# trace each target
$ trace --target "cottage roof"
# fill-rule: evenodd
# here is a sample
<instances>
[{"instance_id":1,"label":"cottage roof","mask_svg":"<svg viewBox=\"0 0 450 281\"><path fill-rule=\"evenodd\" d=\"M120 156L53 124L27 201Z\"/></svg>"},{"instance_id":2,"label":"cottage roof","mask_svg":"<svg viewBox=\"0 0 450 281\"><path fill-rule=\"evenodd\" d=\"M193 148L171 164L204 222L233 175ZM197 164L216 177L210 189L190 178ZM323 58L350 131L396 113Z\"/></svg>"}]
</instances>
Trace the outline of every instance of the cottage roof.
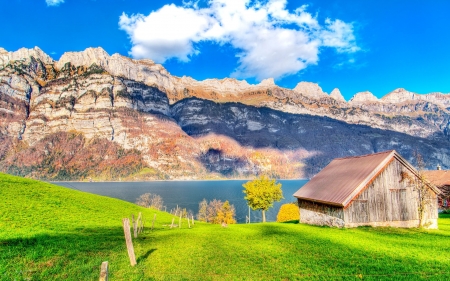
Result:
<instances>
[{"instance_id":1,"label":"cottage roof","mask_svg":"<svg viewBox=\"0 0 450 281\"><path fill-rule=\"evenodd\" d=\"M432 170L428 171L424 171L423 173L426 179L432 183L433 184L440 187L445 186L450 186L450 170Z\"/></svg>"},{"instance_id":2,"label":"cottage roof","mask_svg":"<svg viewBox=\"0 0 450 281\"><path fill-rule=\"evenodd\" d=\"M315 176L306 184L293 195L298 198L342 207L345 207L379 175L390 162L396 159L404 166L413 173L417 175L417 171L404 159L394 150L361 156L340 158L334 160Z\"/></svg>"}]
</instances>

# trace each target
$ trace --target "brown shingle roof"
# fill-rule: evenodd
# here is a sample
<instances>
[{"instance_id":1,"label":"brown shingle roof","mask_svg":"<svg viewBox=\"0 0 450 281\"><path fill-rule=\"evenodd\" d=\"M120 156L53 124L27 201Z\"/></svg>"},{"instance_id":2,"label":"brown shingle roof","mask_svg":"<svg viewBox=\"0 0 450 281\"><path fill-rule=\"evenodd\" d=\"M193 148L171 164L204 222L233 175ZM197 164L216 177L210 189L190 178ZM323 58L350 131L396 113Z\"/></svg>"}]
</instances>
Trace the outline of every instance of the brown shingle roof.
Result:
<instances>
[{"instance_id":1,"label":"brown shingle roof","mask_svg":"<svg viewBox=\"0 0 450 281\"><path fill-rule=\"evenodd\" d=\"M425 178L433 184L440 187L443 186L450 185L450 171L448 170L431 170L429 171L423 171Z\"/></svg>"},{"instance_id":2,"label":"brown shingle roof","mask_svg":"<svg viewBox=\"0 0 450 281\"><path fill-rule=\"evenodd\" d=\"M394 150L378 153L360 156L335 159L293 195L298 198L333 205L344 207L348 205L390 162L396 158L406 167L414 173L417 174L416 170Z\"/></svg>"}]
</instances>

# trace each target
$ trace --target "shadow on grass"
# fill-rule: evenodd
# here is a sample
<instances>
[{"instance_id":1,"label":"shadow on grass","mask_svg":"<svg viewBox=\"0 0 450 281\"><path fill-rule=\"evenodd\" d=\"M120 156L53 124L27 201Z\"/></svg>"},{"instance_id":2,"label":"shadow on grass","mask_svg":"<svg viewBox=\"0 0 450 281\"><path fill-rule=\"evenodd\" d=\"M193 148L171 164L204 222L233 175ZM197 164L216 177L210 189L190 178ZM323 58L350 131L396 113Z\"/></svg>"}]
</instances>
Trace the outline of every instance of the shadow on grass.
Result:
<instances>
[{"instance_id":1,"label":"shadow on grass","mask_svg":"<svg viewBox=\"0 0 450 281\"><path fill-rule=\"evenodd\" d=\"M136 268L130 268L124 236L123 227L105 227L103 228L89 228L56 232L55 231L43 234L37 234L33 237L25 238L20 237L7 239L0 238L0 262L0 276L0 280L20 280L91 280L98 279L99 268L102 262L106 260L117 269L127 272L134 272ZM135 249L141 248L143 253L135 252L138 264L148 258L156 249L149 249L150 245L137 248L138 244L142 246L140 239L133 239ZM149 234L142 234L143 238Z\"/></svg>"},{"instance_id":2,"label":"shadow on grass","mask_svg":"<svg viewBox=\"0 0 450 281\"><path fill-rule=\"evenodd\" d=\"M290 220L288 221L281 222L284 224L299 224L299 220Z\"/></svg>"},{"instance_id":3,"label":"shadow on grass","mask_svg":"<svg viewBox=\"0 0 450 281\"><path fill-rule=\"evenodd\" d=\"M155 251L158 249L151 249L149 250L145 253L146 254L140 256L137 260L137 262L138 264L143 261L147 259L149 256L150 255Z\"/></svg>"}]
</instances>

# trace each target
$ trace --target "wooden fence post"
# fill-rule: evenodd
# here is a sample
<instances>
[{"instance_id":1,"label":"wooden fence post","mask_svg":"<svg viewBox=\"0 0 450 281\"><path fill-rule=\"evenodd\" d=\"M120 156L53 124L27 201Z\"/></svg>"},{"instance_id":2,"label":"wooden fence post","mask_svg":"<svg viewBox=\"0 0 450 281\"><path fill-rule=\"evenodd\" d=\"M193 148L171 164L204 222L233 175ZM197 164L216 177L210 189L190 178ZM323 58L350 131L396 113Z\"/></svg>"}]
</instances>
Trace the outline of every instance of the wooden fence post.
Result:
<instances>
[{"instance_id":1,"label":"wooden fence post","mask_svg":"<svg viewBox=\"0 0 450 281\"><path fill-rule=\"evenodd\" d=\"M187 216L188 227L190 230L191 227L188 215Z\"/></svg>"},{"instance_id":2,"label":"wooden fence post","mask_svg":"<svg viewBox=\"0 0 450 281\"><path fill-rule=\"evenodd\" d=\"M137 238L137 227L136 222L134 216L134 214L132 214L132 224L133 228L134 238Z\"/></svg>"},{"instance_id":3,"label":"wooden fence post","mask_svg":"<svg viewBox=\"0 0 450 281\"><path fill-rule=\"evenodd\" d=\"M108 261L106 261L101 264L101 268L99 281L108 281Z\"/></svg>"},{"instance_id":4,"label":"wooden fence post","mask_svg":"<svg viewBox=\"0 0 450 281\"><path fill-rule=\"evenodd\" d=\"M181 223L182 215L180 211L179 223L179 227L181 230Z\"/></svg>"},{"instance_id":5,"label":"wooden fence post","mask_svg":"<svg viewBox=\"0 0 450 281\"><path fill-rule=\"evenodd\" d=\"M136 264L136 260L133 246L132 241L130 230L130 223L128 218L124 218L123 221L123 225L126 243L131 266L137 265Z\"/></svg>"},{"instance_id":6,"label":"wooden fence post","mask_svg":"<svg viewBox=\"0 0 450 281\"><path fill-rule=\"evenodd\" d=\"M137 234L140 234L141 232L141 226L142 218L142 214L140 211L138 217L136 224L137 224L136 229L137 227Z\"/></svg>"},{"instance_id":7,"label":"wooden fence post","mask_svg":"<svg viewBox=\"0 0 450 281\"><path fill-rule=\"evenodd\" d=\"M173 228L174 222L174 217L172 220L171 227L169 228Z\"/></svg>"},{"instance_id":8,"label":"wooden fence post","mask_svg":"<svg viewBox=\"0 0 450 281\"><path fill-rule=\"evenodd\" d=\"M192 225L195 225L194 220L193 214L192 216Z\"/></svg>"}]
</instances>

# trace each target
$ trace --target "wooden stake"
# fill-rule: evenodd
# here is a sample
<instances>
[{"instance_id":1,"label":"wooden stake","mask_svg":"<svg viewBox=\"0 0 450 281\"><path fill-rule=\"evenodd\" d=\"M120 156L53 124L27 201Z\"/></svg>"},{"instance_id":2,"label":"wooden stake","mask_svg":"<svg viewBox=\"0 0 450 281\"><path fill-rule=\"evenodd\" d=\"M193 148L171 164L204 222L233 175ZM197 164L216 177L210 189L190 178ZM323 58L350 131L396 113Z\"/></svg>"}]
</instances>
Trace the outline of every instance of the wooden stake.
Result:
<instances>
[{"instance_id":1,"label":"wooden stake","mask_svg":"<svg viewBox=\"0 0 450 281\"><path fill-rule=\"evenodd\" d=\"M99 281L108 281L108 261L106 261L101 264L101 268Z\"/></svg>"},{"instance_id":2,"label":"wooden stake","mask_svg":"<svg viewBox=\"0 0 450 281\"><path fill-rule=\"evenodd\" d=\"M189 222L189 218L187 215L187 219L189 230L191 228L190 221Z\"/></svg>"},{"instance_id":3,"label":"wooden stake","mask_svg":"<svg viewBox=\"0 0 450 281\"><path fill-rule=\"evenodd\" d=\"M174 222L174 217L172 220L171 227L169 228L173 228Z\"/></svg>"},{"instance_id":4,"label":"wooden stake","mask_svg":"<svg viewBox=\"0 0 450 281\"><path fill-rule=\"evenodd\" d=\"M154 224L154 223L156 219L156 214L154 214L154 218L152 222L152 226L151 229L153 232Z\"/></svg>"},{"instance_id":5,"label":"wooden stake","mask_svg":"<svg viewBox=\"0 0 450 281\"><path fill-rule=\"evenodd\" d=\"M136 220L135 222L134 214L132 214L132 223L134 235L134 238L137 238L137 229Z\"/></svg>"},{"instance_id":6,"label":"wooden stake","mask_svg":"<svg viewBox=\"0 0 450 281\"><path fill-rule=\"evenodd\" d=\"M181 223L182 215L180 212L179 223L179 227L181 230Z\"/></svg>"},{"instance_id":7,"label":"wooden stake","mask_svg":"<svg viewBox=\"0 0 450 281\"><path fill-rule=\"evenodd\" d=\"M192 225L195 225L194 220L193 214L192 216Z\"/></svg>"},{"instance_id":8,"label":"wooden stake","mask_svg":"<svg viewBox=\"0 0 450 281\"><path fill-rule=\"evenodd\" d=\"M130 230L130 223L128 218L124 218L123 221L123 225L126 243L131 266L132 266L136 265L136 261L133 244L132 245L132 240Z\"/></svg>"},{"instance_id":9,"label":"wooden stake","mask_svg":"<svg viewBox=\"0 0 450 281\"><path fill-rule=\"evenodd\" d=\"M140 234L141 232L141 226L140 228L142 219L142 214L140 211L138 216L137 223L137 228L136 226L137 230L137 234Z\"/></svg>"}]
</instances>

